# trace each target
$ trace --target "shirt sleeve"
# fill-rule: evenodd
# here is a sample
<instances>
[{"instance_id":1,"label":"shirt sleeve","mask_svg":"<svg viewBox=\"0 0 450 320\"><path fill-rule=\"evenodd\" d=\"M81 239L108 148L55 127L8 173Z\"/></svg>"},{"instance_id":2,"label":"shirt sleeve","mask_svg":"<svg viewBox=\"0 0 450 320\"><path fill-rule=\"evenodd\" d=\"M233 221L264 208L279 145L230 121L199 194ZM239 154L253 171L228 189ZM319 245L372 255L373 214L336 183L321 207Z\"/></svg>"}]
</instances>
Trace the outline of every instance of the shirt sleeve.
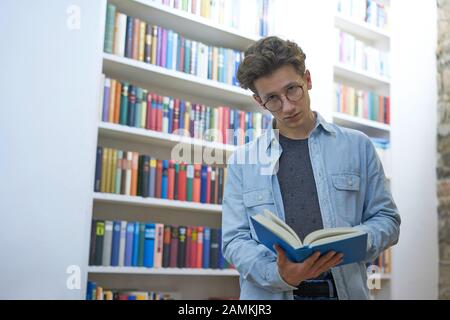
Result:
<instances>
[{"instance_id":1,"label":"shirt sleeve","mask_svg":"<svg viewBox=\"0 0 450 320\"><path fill-rule=\"evenodd\" d=\"M368 236L367 261L372 261L377 257L385 250L398 242L400 229L401 219L395 203L389 190L388 185L381 162L371 141L366 137L365 146L366 160L367 166L366 195L364 201L363 218L361 224L354 228L367 232Z\"/></svg>"},{"instance_id":2,"label":"shirt sleeve","mask_svg":"<svg viewBox=\"0 0 450 320\"><path fill-rule=\"evenodd\" d=\"M242 278L252 283L273 293L277 293L295 290L296 288L286 283L279 274L278 267L276 261L276 255L271 251L251 238L249 222L243 200L242 169L241 165L229 163L222 207L222 240L223 244L222 249L225 259L236 267Z\"/></svg>"}]
</instances>

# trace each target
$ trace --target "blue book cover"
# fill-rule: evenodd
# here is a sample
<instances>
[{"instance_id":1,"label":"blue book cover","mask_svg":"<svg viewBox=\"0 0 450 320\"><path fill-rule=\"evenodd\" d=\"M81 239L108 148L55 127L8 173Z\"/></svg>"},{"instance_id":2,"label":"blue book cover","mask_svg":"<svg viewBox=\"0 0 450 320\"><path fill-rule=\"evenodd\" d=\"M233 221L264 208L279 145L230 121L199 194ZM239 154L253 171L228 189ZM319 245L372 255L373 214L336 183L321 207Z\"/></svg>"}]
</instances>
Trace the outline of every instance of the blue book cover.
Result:
<instances>
[{"instance_id":1,"label":"blue book cover","mask_svg":"<svg viewBox=\"0 0 450 320\"><path fill-rule=\"evenodd\" d=\"M182 132L181 129L184 129L185 109L185 101L183 100L180 101L179 118L179 126L180 132Z\"/></svg>"},{"instance_id":2,"label":"blue book cover","mask_svg":"<svg viewBox=\"0 0 450 320\"><path fill-rule=\"evenodd\" d=\"M220 229L218 229L218 242L219 246L218 253L218 268L220 269L224 269L225 261L225 260L222 253L222 230Z\"/></svg>"},{"instance_id":3,"label":"blue book cover","mask_svg":"<svg viewBox=\"0 0 450 320\"><path fill-rule=\"evenodd\" d=\"M97 148L96 167L95 172L95 176L94 191L96 192L100 192L101 177L102 167L103 148L99 146Z\"/></svg>"},{"instance_id":4,"label":"blue book cover","mask_svg":"<svg viewBox=\"0 0 450 320\"><path fill-rule=\"evenodd\" d=\"M134 230L135 226L134 222L129 222L127 223L126 234L125 255L124 267L125 266L132 266L133 246Z\"/></svg>"},{"instance_id":5,"label":"blue book cover","mask_svg":"<svg viewBox=\"0 0 450 320\"><path fill-rule=\"evenodd\" d=\"M172 68L173 48L173 35L175 33L171 30L169 30L167 34L167 49L166 56L167 54L166 63L166 68L170 69Z\"/></svg>"},{"instance_id":6,"label":"blue book cover","mask_svg":"<svg viewBox=\"0 0 450 320\"><path fill-rule=\"evenodd\" d=\"M120 238L121 222L119 221L114 221L113 226L112 241L111 256L111 260L110 265L113 266L118 266L119 264L119 258L120 242Z\"/></svg>"},{"instance_id":7,"label":"blue book cover","mask_svg":"<svg viewBox=\"0 0 450 320\"><path fill-rule=\"evenodd\" d=\"M110 96L110 91L111 81L109 78L105 78L103 102L102 121L107 122L109 122L109 114Z\"/></svg>"},{"instance_id":8,"label":"blue book cover","mask_svg":"<svg viewBox=\"0 0 450 320\"><path fill-rule=\"evenodd\" d=\"M205 227L204 229L203 238L203 251L202 264L202 268L210 268L210 263L209 265L210 257L210 228Z\"/></svg>"},{"instance_id":9,"label":"blue book cover","mask_svg":"<svg viewBox=\"0 0 450 320\"><path fill-rule=\"evenodd\" d=\"M151 268L153 267L154 257L154 253L155 231L155 224L153 223L147 223L145 226L145 230L144 251L144 258L143 265L146 267Z\"/></svg>"},{"instance_id":10,"label":"blue book cover","mask_svg":"<svg viewBox=\"0 0 450 320\"><path fill-rule=\"evenodd\" d=\"M86 300L95 300L95 298L93 294L97 287L96 283L91 281L88 281L87 283L86 296Z\"/></svg>"},{"instance_id":11,"label":"blue book cover","mask_svg":"<svg viewBox=\"0 0 450 320\"><path fill-rule=\"evenodd\" d=\"M126 29L126 38L125 53L125 57L132 58L133 35L134 19L133 17L127 16Z\"/></svg>"},{"instance_id":12,"label":"blue book cover","mask_svg":"<svg viewBox=\"0 0 450 320\"><path fill-rule=\"evenodd\" d=\"M207 201L207 167L206 165L202 165L201 168L201 174L200 178L201 178L200 197L200 202L202 203L206 203Z\"/></svg>"},{"instance_id":13,"label":"blue book cover","mask_svg":"<svg viewBox=\"0 0 450 320\"><path fill-rule=\"evenodd\" d=\"M161 194L161 198L163 199L167 199L168 197L168 173L169 161L167 160L163 160L162 163L162 177Z\"/></svg>"},{"instance_id":14,"label":"blue book cover","mask_svg":"<svg viewBox=\"0 0 450 320\"><path fill-rule=\"evenodd\" d=\"M290 260L294 262L302 262L312 255L313 253L318 251L322 255L332 251L343 254L343 261L338 265L343 265L363 261L366 259L367 244L367 233L351 228L334 228L315 231L306 236L302 243L296 234L286 223L269 211L265 210L264 214L258 214L252 217L251 221L259 241L261 243L275 253L274 245L277 244L283 249Z\"/></svg>"},{"instance_id":15,"label":"blue book cover","mask_svg":"<svg viewBox=\"0 0 450 320\"><path fill-rule=\"evenodd\" d=\"M172 134L173 132L173 128L174 110L174 99L172 98L170 98L168 112L168 133Z\"/></svg>"},{"instance_id":16,"label":"blue book cover","mask_svg":"<svg viewBox=\"0 0 450 320\"><path fill-rule=\"evenodd\" d=\"M127 118L128 122L128 126L135 126L135 114L136 94L136 87L132 85L130 85L129 88L129 93L128 100L129 98L128 107L128 116Z\"/></svg>"},{"instance_id":17,"label":"blue book cover","mask_svg":"<svg viewBox=\"0 0 450 320\"><path fill-rule=\"evenodd\" d=\"M132 260L132 266L138 266L139 245L139 222L135 222L134 225L133 243Z\"/></svg>"},{"instance_id":18,"label":"blue book cover","mask_svg":"<svg viewBox=\"0 0 450 320\"><path fill-rule=\"evenodd\" d=\"M157 28L158 30L157 48L157 52L156 63L158 66L163 66L161 65L162 51L162 34L163 28L162 28L158 26Z\"/></svg>"}]
</instances>

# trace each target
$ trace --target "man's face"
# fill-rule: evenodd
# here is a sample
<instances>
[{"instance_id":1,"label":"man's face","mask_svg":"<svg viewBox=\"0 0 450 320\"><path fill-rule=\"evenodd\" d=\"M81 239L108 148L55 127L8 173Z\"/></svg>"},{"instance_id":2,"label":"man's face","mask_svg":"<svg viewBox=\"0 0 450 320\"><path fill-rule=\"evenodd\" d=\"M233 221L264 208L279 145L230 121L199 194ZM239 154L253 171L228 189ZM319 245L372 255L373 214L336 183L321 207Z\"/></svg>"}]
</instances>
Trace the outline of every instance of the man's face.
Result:
<instances>
[{"instance_id":1,"label":"man's face","mask_svg":"<svg viewBox=\"0 0 450 320\"><path fill-rule=\"evenodd\" d=\"M312 87L311 77L308 70L303 77L297 73L293 66L288 65L280 68L268 76L257 79L254 83L258 96L255 95L255 99L261 106L269 100L280 99L282 103L282 107L277 111L269 110L276 119L278 127L295 128L301 127L307 120L310 113L310 100L308 92ZM297 101L292 101L287 98L287 93L293 90L299 85L302 86L303 96Z\"/></svg>"}]
</instances>

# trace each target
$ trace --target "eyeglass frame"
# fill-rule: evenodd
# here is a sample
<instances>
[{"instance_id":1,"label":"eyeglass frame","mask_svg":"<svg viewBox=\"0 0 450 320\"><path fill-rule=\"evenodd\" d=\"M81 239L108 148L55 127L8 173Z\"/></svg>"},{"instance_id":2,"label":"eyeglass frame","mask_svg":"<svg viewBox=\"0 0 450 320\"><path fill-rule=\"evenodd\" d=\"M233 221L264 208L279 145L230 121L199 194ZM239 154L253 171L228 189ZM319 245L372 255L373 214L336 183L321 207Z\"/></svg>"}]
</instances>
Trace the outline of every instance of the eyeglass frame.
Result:
<instances>
[{"instance_id":1,"label":"eyeglass frame","mask_svg":"<svg viewBox=\"0 0 450 320\"><path fill-rule=\"evenodd\" d=\"M297 102L301 100L304 96L305 95L305 91L303 87L306 84L304 83L301 84L297 83L291 83L285 90L285 91L284 95L287 100L291 102ZM302 92L301 96L298 99L294 100L290 99L287 95L287 91L294 86L298 86L297 87L301 88ZM283 105L284 103L280 96L276 95L275 95L280 101L281 102L281 106L278 109L274 110L269 109L266 105L270 102L270 100L266 101L267 102L261 104L265 109L271 112L277 112L283 108ZM261 100L262 103L262 100L260 96L259 95L255 95Z\"/></svg>"}]
</instances>

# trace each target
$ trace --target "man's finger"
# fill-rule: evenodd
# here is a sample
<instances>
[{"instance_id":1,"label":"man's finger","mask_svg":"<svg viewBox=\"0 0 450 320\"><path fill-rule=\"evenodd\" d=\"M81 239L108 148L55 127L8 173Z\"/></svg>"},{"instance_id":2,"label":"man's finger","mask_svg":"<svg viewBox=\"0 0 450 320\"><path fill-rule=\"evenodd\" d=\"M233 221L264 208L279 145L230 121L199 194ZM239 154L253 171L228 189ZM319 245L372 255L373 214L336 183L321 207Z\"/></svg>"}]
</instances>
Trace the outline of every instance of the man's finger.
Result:
<instances>
[{"instance_id":1,"label":"man's finger","mask_svg":"<svg viewBox=\"0 0 450 320\"><path fill-rule=\"evenodd\" d=\"M336 252L334 252L332 251L323 256L320 257L311 268L313 269L313 272L316 272L327 266L328 263L336 256Z\"/></svg>"},{"instance_id":2,"label":"man's finger","mask_svg":"<svg viewBox=\"0 0 450 320\"><path fill-rule=\"evenodd\" d=\"M310 269L313 266L320 257L320 252L316 252L307 259L302 263L306 264Z\"/></svg>"},{"instance_id":3,"label":"man's finger","mask_svg":"<svg viewBox=\"0 0 450 320\"><path fill-rule=\"evenodd\" d=\"M280 264L281 263L285 262L287 258L285 253L282 248L278 245L275 244L274 247L277 253L277 260Z\"/></svg>"}]
</instances>

